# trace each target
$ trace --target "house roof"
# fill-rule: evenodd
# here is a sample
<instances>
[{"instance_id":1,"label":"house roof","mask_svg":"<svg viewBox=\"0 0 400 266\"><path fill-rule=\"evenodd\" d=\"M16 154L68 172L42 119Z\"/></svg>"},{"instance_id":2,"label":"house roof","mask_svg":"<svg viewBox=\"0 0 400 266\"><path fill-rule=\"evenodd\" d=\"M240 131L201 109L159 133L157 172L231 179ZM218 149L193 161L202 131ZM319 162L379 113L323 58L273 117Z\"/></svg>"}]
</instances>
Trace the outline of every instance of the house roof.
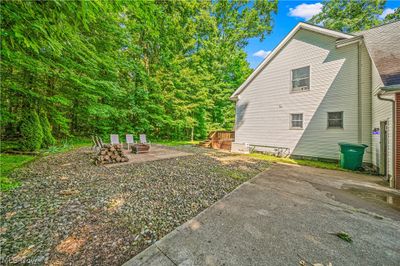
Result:
<instances>
[{"instance_id":1,"label":"house roof","mask_svg":"<svg viewBox=\"0 0 400 266\"><path fill-rule=\"evenodd\" d=\"M381 90L382 91L386 93L396 93L400 92L400 84L395 84L397 85L393 85L382 87Z\"/></svg>"},{"instance_id":2,"label":"house roof","mask_svg":"<svg viewBox=\"0 0 400 266\"><path fill-rule=\"evenodd\" d=\"M331 30L318 26L302 22L299 22L290 32L279 44L258 66L253 72L245 81L232 95L230 99L234 100L247 86L264 68L283 48L292 38L299 30L303 29L330 36L340 39L347 39L355 37L355 35L345 33L337 31Z\"/></svg>"},{"instance_id":3,"label":"house roof","mask_svg":"<svg viewBox=\"0 0 400 266\"><path fill-rule=\"evenodd\" d=\"M400 84L400 21L397 21L386 24L364 31L356 33L358 35L362 35L366 46L371 58L375 65L385 86L390 86Z\"/></svg>"}]
</instances>

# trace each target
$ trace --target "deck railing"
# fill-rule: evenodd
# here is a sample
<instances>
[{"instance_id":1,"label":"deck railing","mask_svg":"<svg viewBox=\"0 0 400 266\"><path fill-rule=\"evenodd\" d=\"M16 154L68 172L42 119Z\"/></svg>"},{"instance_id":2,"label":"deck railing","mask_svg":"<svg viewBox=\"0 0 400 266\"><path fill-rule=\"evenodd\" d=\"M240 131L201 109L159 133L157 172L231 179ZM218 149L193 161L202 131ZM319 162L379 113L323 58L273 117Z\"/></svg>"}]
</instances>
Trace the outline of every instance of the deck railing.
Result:
<instances>
[{"instance_id":1,"label":"deck railing","mask_svg":"<svg viewBox=\"0 0 400 266\"><path fill-rule=\"evenodd\" d=\"M221 149L230 150L231 148L232 142L234 141L234 137L235 135L234 131L215 131L211 133L210 132L210 136L209 140L211 141L211 147L217 149Z\"/></svg>"}]
</instances>

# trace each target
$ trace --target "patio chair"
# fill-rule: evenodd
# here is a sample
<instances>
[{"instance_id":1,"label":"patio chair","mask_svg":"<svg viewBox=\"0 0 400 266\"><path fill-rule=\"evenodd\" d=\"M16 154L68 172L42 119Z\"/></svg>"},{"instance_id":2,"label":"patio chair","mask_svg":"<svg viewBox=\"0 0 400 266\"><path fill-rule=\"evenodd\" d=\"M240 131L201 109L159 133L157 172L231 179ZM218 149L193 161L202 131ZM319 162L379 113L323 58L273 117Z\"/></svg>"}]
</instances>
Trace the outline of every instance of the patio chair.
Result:
<instances>
[{"instance_id":1,"label":"patio chair","mask_svg":"<svg viewBox=\"0 0 400 266\"><path fill-rule=\"evenodd\" d=\"M93 143L92 149L96 151L100 150L103 146L104 145L100 137L96 136L97 135L92 135L92 139Z\"/></svg>"},{"instance_id":2,"label":"patio chair","mask_svg":"<svg viewBox=\"0 0 400 266\"><path fill-rule=\"evenodd\" d=\"M145 144L150 145L150 143L151 142L147 141L146 134L141 134L139 135L140 141L141 144Z\"/></svg>"},{"instance_id":3,"label":"patio chair","mask_svg":"<svg viewBox=\"0 0 400 266\"><path fill-rule=\"evenodd\" d=\"M91 149L96 151L98 148L98 144L96 136L93 135L91 136L93 144L91 148Z\"/></svg>"},{"instance_id":4,"label":"patio chair","mask_svg":"<svg viewBox=\"0 0 400 266\"><path fill-rule=\"evenodd\" d=\"M101 149L104 145L104 144L101 137L96 136L97 138L98 143Z\"/></svg>"},{"instance_id":5,"label":"patio chair","mask_svg":"<svg viewBox=\"0 0 400 266\"><path fill-rule=\"evenodd\" d=\"M118 144L120 144L119 137L119 135L115 134L111 134L110 137L111 141L111 145Z\"/></svg>"},{"instance_id":6,"label":"patio chair","mask_svg":"<svg viewBox=\"0 0 400 266\"><path fill-rule=\"evenodd\" d=\"M130 145L136 144L135 143L135 142L132 134L126 134L126 139L127 147L128 151L130 149Z\"/></svg>"}]
</instances>

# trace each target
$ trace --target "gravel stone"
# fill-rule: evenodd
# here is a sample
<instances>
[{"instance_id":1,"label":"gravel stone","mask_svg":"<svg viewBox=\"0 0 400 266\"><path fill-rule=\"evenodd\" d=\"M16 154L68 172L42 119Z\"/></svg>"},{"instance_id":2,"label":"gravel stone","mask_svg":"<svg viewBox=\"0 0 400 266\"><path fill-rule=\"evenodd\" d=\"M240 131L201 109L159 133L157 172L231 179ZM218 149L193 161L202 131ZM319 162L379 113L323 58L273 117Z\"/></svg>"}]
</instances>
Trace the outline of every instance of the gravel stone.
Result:
<instances>
[{"instance_id":1,"label":"gravel stone","mask_svg":"<svg viewBox=\"0 0 400 266\"><path fill-rule=\"evenodd\" d=\"M13 177L22 181L22 186L10 192L3 193L0 206L1 218L0 242L1 250L0 262L10 264L17 259L19 263L80 265L109 265L122 264L174 229L214 203L242 183L268 167L268 163L239 155L191 146L182 146L168 149L182 150L193 154L188 156L137 164L116 166L111 169L101 166L96 166L90 161L93 154L88 147L64 153L44 157L13 173Z\"/></svg>"}]
</instances>

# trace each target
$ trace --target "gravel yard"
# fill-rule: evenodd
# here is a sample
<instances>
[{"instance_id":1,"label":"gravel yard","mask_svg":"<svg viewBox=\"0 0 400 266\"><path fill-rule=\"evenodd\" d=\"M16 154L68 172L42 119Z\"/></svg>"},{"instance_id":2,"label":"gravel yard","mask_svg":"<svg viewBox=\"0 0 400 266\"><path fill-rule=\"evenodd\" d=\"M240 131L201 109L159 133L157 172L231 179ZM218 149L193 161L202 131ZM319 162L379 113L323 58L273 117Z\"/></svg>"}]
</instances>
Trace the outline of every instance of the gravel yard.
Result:
<instances>
[{"instance_id":1,"label":"gravel yard","mask_svg":"<svg viewBox=\"0 0 400 266\"><path fill-rule=\"evenodd\" d=\"M240 184L268 167L268 163L243 156L194 147L184 146L175 148L192 154L187 156L138 164L130 164L112 167L96 166L91 162L92 153L87 147L69 152L45 157L14 173L14 177L22 181L22 186L8 193L3 193L1 205L1 265L13 262L56 265L70 264L79 265L109 265L122 264L178 226L197 214L231 191Z\"/></svg>"}]
</instances>

